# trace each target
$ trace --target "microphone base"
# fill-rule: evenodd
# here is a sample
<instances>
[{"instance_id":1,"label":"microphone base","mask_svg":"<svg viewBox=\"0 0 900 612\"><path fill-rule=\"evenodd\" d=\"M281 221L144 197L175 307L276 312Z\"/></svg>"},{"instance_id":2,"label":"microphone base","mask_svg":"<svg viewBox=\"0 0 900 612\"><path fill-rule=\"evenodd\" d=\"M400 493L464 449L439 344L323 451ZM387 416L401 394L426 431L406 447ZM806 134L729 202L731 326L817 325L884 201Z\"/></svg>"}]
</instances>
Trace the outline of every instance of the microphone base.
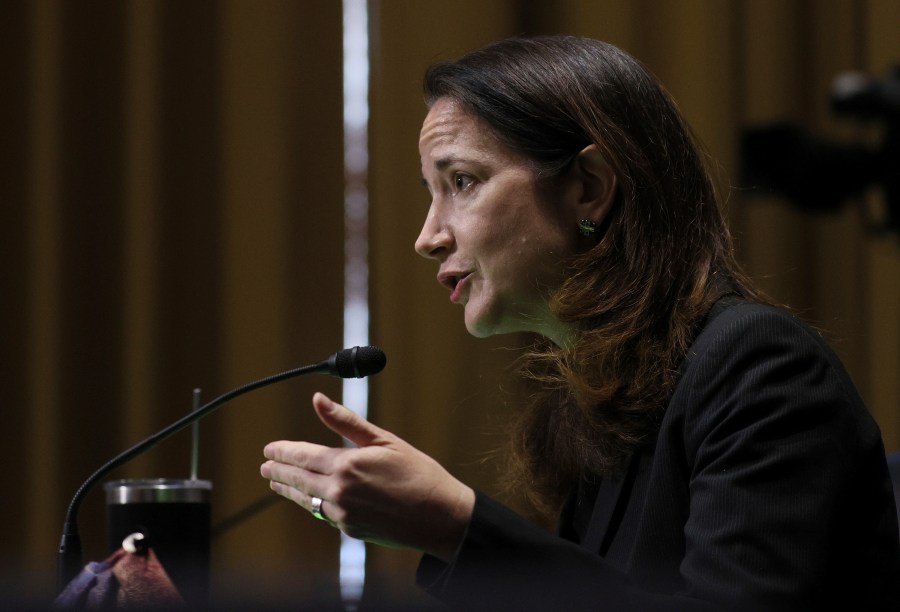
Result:
<instances>
[{"instance_id":1,"label":"microphone base","mask_svg":"<svg viewBox=\"0 0 900 612\"><path fill-rule=\"evenodd\" d=\"M69 583L73 579L79 574L82 568L82 548L80 538L74 525L67 522L64 528L59 548L57 563L57 593L61 593Z\"/></svg>"}]
</instances>

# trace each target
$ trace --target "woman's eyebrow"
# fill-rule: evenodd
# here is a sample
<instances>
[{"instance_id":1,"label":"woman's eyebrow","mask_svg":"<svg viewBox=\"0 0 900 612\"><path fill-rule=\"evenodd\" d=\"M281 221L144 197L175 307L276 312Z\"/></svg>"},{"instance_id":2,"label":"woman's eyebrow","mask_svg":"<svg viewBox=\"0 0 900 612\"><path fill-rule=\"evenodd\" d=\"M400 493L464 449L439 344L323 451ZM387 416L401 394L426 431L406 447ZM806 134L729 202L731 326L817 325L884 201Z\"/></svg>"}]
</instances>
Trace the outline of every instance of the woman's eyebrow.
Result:
<instances>
[{"instance_id":1,"label":"woman's eyebrow","mask_svg":"<svg viewBox=\"0 0 900 612\"><path fill-rule=\"evenodd\" d=\"M434 163L435 168L440 171L444 170L455 163L460 161L464 161L463 158L456 156L448 156L441 158L437 159Z\"/></svg>"}]
</instances>

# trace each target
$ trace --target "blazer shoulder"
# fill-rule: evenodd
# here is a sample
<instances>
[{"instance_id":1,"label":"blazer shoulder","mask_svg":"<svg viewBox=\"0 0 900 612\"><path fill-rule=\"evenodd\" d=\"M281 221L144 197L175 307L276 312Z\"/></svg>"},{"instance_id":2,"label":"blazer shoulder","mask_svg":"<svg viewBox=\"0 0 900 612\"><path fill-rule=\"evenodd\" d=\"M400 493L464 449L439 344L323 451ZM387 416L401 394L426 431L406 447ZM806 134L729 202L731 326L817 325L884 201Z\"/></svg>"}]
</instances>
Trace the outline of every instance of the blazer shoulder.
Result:
<instances>
[{"instance_id":1,"label":"blazer shoulder","mask_svg":"<svg viewBox=\"0 0 900 612\"><path fill-rule=\"evenodd\" d=\"M716 364L721 368L728 364L767 361L778 357L812 361L824 361L830 367L844 373L843 365L819 332L795 315L783 309L764 304L742 302L729 307L706 324L689 350L684 370L685 377Z\"/></svg>"},{"instance_id":2,"label":"blazer shoulder","mask_svg":"<svg viewBox=\"0 0 900 612\"><path fill-rule=\"evenodd\" d=\"M838 358L818 332L795 315L768 305L741 303L725 310L706 325L691 348L681 377L663 419L697 444L704 435L722 425L732 428L754 427L761 421L778 419L787 423L804 421L810 424L824 420L841 421L856 428L866 426L870 417L852 381Z\"/></svg>"}]
</instances>

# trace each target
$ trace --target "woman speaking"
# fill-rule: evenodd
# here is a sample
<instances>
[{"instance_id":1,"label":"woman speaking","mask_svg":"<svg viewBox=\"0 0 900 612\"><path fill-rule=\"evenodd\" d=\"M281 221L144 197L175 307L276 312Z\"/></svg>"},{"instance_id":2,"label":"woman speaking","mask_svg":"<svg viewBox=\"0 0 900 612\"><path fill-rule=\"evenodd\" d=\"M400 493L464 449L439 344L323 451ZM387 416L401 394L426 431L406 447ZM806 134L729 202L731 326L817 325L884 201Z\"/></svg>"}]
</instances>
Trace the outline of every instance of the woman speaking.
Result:
<instances>
[{"instance_id":1,"label":"woman speaking","mask_svg":"<svg viewBox=\"0 0 900 612\"><path fill-rule=\"evenodd\" d=\"M610 44L572 36L505 40L429 69L424 80L427 113L419 139L423 179L432 199L415 251L437 264L437 280L463 309L466 329L475 336L533 331L540 339L524 359L523 375L532 388L510 439L514 480L538 503L559 517L558 533L549 533L453 477L433 459L321 394L314 395L313 407L324 424L359 447L335 448L284 440L267 445L261 472L274 490L355 538L424 552L416 580L452 608L495 610L896 610L900 604L900 540L881 436L840 363L817 334L791 315L766 303L741 273L703 156L671 98L636 60Z\"/></svg>"}]
</instances>

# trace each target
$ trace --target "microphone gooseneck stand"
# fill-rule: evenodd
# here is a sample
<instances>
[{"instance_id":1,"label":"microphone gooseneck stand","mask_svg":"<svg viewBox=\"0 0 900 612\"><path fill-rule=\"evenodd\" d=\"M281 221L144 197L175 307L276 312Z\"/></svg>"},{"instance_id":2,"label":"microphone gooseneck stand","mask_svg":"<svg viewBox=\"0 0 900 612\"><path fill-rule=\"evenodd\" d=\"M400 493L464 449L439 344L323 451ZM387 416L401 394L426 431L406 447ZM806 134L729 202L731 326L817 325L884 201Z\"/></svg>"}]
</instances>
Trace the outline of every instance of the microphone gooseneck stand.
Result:
<instances>
[{"instance_id":1,"label":"microphone gooseneck stand","mask_svg":"<svg viewBox=\"0 0 900 612\"><path fill-rule=\"evenodd\" d=\"M387 360L384 354L378 347L368 346L345 349L318 363L297 368L267 377L244 385L226 393L193 411L160 431L141 441L112 459L95 471L78 489L70 502L66 515L59 550L57 574L59 592L82 570L82 548L77 525L77 518L80 507L87 493L102 479L115 469L205 416L228 401L253 390L308 373L325 373L344 378L362 378L381 372Z\"/></svg>"}]
</instances>

